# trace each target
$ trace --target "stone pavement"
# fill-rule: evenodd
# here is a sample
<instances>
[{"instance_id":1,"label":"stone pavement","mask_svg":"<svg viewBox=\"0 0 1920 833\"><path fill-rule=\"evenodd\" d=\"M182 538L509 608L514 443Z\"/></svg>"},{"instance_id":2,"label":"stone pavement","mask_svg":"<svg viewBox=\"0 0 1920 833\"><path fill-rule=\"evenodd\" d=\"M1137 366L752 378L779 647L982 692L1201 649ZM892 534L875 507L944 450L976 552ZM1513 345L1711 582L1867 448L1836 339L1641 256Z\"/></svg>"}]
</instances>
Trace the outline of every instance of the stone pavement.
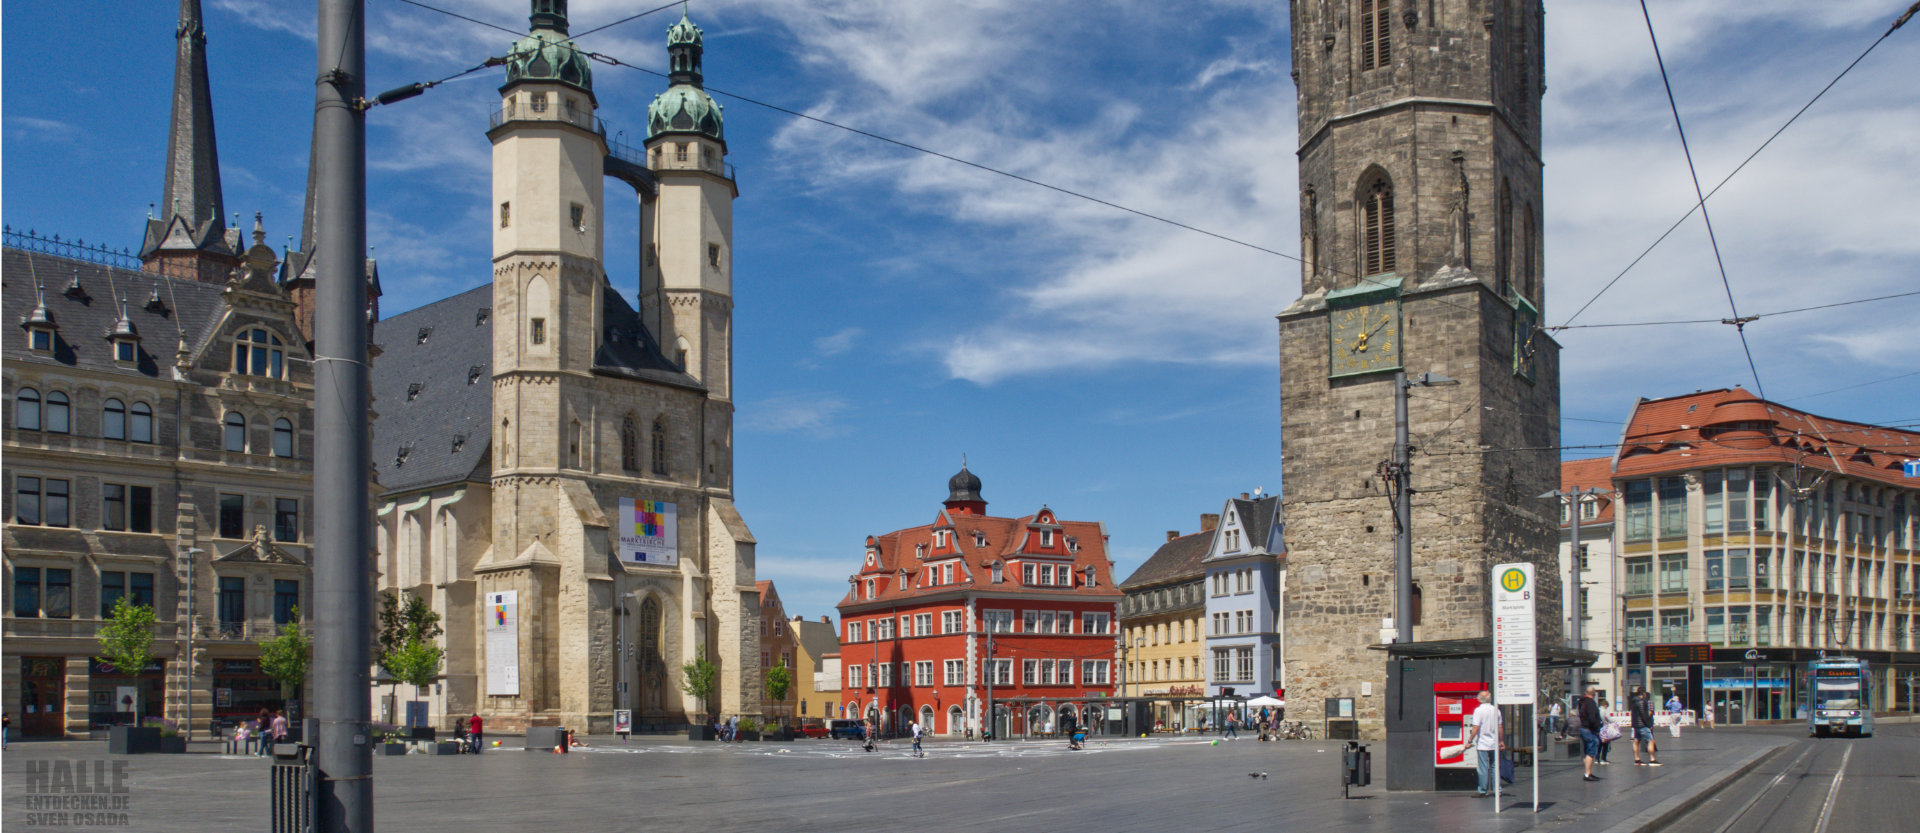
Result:
<instances>
[{"instance_id":1,"label":"stone pavement","mask_svg":"<svg viewBox=\"0 0 1920 833\"><path fill-rule=\"evenodd\" d=\"M504 746L477 757L375 757L376 811L380 828L420 833L563 828L569 831L825 831L1042 829L1067 831L1332 829L1392 833L1551 831L1618 833L1650 829L1785 744L1789 739L1759 732L1716 730L1663 739L1661 769L1634 767L1627 746L1616 742L1613 765L1595 768L1603 781L1582 782L1577 762L1542 762L1540 815L1528 813L1529 771L1522 767L1496 815L1492 802L1466 794L1386 793L1383 760L1375 756L1375 785L1340 798L1339 743L1120 739L1093 740L1085 752L1068 752L1063 741L979 743L929 740L925 759L910 758L907 743L892 741L873 754L848 741L804 740L787 743L698 744L674 737L589 738L589 748L564 756L513 749L519 738L496 737ZM221 755L211 748L182 756L108 756L101 742L17 743L0 764L5 826L29 826L28 764L126 762L128 829L158 833L264 829L268 764L263 759Z\"/></svg>"}]
</instances>

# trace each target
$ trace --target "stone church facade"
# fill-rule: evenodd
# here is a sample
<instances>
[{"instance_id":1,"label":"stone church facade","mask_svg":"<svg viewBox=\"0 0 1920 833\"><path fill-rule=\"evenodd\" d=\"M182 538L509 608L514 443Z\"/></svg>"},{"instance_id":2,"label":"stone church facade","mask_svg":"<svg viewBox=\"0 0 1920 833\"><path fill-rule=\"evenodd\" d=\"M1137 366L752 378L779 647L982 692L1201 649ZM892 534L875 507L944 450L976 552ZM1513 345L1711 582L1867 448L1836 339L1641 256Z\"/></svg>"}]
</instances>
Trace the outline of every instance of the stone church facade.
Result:
<instances>
[{"instance_id":1,"label":"stone church facade","mask_svg":"<svg viewBox=\"0 0 1920 833\"><path fill-rule=\"evenodd\" d=\"M669 30L670 81L651 107L644 155L609 145L596 103L589 59L568 40L565 2L534 0L531 33L514 45L489 135L493 147L492 284L383 320L376 327L374 462L381 486L376 531L381 589L427 597L443 617L446 668L428 707L434 723L475 712L503 731L544 724L608 732L616 709L632 709L636 724L676 724L716 713L760 713L760 633L752 535L732 503L731 202L738 194L727 167L720 107L701 89L702 31L684 18ZM633 187L640 207L638 309L628 304L601 265L608 177ZM718 691L706 704L682 692L682 666L701 657L718 666Z\"/></svg>"},{"instance_id":2,"label":"stone church facade","mask_svg":"<svg viewBox=\"0 0 1920 833\"><path fill-rule=\"evenodd\" d=\"M1534 498L1558 484L1558 347L1538 326L1542 304L1540 106L1543 88L1543 7L1533 0L1453 0L1411 5L1374 0L1338 0L1293 4L1293 66L1297 87L1303 295L1280 314L1283 471L1290 583L1285 607L1287 699L1304 713L1318 714L1325 698L1353 697L1362 732L1378 738L1383 728L1385 654L1371 649L1395 611L1394 523L1380 466L1393 458L1395 372L1450 376L1459 386L1410 390L1416 641L1488 636L1490 565L1523 560L1540 564L1542 644L1558 644L1555 504Z\"/></svg>"}]
</instances>

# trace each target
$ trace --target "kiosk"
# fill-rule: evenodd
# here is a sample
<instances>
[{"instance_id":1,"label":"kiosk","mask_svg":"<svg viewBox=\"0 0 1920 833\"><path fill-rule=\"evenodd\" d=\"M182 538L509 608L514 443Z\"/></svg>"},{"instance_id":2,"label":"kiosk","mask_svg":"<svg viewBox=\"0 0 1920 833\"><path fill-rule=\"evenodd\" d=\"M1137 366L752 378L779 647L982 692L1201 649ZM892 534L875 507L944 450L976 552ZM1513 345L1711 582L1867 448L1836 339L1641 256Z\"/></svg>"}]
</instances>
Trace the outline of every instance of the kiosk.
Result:
<instances>
[{"instance_id":1,"label":"kiosk","mask_svg":"<svg viewBox=\"0 0 1920 833\"><path fill-rule=\"evenodd\" d=\"M1447 756L1440 753L1465 742L1464 724L1476 706L1478 692L1491 686L1494 671L1491 638L1479 638L1376 645L1370 647L1387 653L1385 777L1387 789L1404 791L1473 790L1476 784L1475 760L1465 749ZM1541 672L1590 667L1599 657L1593 651L1543 646L1536 650L1536 661ZM1509 751L1525 749L1530 736L1527 716L1523 710L1505 709L1505 722Z\"/></svg>"}]
</instances>

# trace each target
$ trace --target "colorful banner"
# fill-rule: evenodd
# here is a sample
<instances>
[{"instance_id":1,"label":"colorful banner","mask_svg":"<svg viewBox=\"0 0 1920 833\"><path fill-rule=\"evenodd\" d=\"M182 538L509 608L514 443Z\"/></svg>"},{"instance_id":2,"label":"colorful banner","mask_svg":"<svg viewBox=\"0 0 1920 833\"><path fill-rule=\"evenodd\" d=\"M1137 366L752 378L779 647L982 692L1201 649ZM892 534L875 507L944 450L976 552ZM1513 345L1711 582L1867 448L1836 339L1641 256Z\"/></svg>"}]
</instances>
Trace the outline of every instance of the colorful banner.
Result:
<instances>
[{"instance_id":1,"label":"colorful banner","mask_svg":"<svg viewBox=\"0 0 1920 833\"><path fill-rule=\"evenodd\" d=\"M519 696L518 657L518 632L517 591L501 591L486 594L486 603L483 611L488 695Z\"/></svg>"},{"instance_id":2,"label":"colorful banner","mask_svg":"<svg viewBox=\"0 0 1920 833\"><path fill-rule=\"evenodd\" d=\"M677 508L674 503L654 500L638 500L622 497L619 502L619 517L617 523L619 542L619 559L624 562L669 566L677 565Z\"/></svg>"}]
</instances>

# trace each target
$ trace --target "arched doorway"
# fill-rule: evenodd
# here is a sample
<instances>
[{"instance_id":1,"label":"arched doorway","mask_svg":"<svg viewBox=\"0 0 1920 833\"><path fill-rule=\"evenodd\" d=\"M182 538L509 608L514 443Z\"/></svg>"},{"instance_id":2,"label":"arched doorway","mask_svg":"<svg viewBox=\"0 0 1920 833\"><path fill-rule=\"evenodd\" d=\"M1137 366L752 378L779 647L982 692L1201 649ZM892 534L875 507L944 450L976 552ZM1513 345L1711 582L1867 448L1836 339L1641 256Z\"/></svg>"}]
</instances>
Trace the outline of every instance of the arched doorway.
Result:
<instances>
[{"instance_id":1,"label":"arched doorway","mask_svg":"<svg viewBox=\"0 0 1920 833\"><path fill-rule=\"evenodd\" d=\"M895 725L898 732L903 736L910 733L910 724L915 720L915 712L910 704L902 704L897 711L898 721Z\"/></svg>"},{"instance_id":2,"label":"arched doorway","mask_svg":"<svg viewBox=\"0 0 1920 833\"><path fill-rule=\"evenodd\" d=\"M950 735L962 734L964 721L962 708L958 705L950 706L947 712L947 722L945 728L945 734Z\"/></svg>"},{"instance_id":3,"label":"arched doorway","mask_svg":"<svg viewBox=\"0 0 1920 833\"><path fill-rule=\"evenodd\" d=\"M1084 723L1079 722L1080 713L1073 705L1062 705L1058 711L1058 716L1059 726L1055 728L1057 732L1065 732L1064 728L1070 718L1074 720L1079 727L1085 728Z\"/></svg>"},{"instance_id":4,"label":"arched doorway","mask_svg":"<svg viewBox=\"0 0 1920 833\"><path fill-rule=\"evenodd\" d=\"M1045 705L1034 705L1027 712L1027 733L1031 736L1045 736L1051 733L1054 727L1052 725L1053 713L1051 708Z\"/></svg>"},{"instance_id":5,"label":"arched doorway","mask_svg":"<svg viewBox=\"0 0 1920 833\"><path fill-rule=\"evenodd\" d=\"M932 705L923 705L920 710L920 717L919 721L924 734L933 734L936 732L935 723L935 713Z\"/></svg>"}]
</instances>

